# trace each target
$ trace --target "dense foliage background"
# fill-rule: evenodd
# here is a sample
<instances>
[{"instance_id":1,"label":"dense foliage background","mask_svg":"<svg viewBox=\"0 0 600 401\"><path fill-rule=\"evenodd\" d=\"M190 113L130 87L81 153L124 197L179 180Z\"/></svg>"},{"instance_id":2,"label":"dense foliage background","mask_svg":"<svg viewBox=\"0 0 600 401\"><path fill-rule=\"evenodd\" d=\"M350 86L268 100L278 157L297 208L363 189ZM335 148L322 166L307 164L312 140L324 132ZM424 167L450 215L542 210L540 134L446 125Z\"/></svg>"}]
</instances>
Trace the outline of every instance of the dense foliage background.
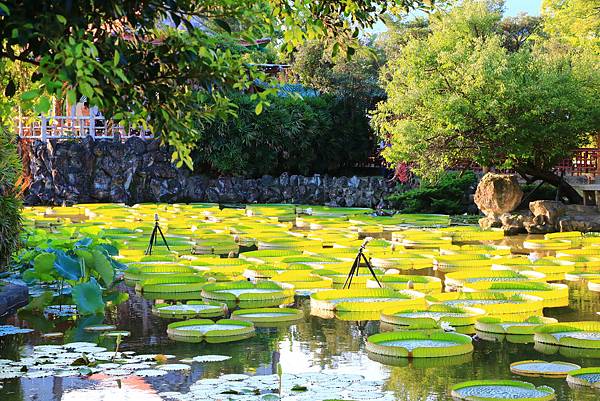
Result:
<instances>
[{"instance_id":1,"label":"dense foliage background","mask_svg":"<svg viewBox=\"0 0 600 401\"><path fill-rule=\"evenodd\" d=\"M195 154L195 164L200 171L208 171L218 174L239 175L254 177L267 174L276 175L286 172L294 174L327 173L334 174L345 170L366 159L373 146L373 140L370 136L369 122L363 110L359 110L343 98L327 95L316 97L279 97L271 100L269 105L258 117L254 111L256 103L250 96L243 95L233 98L238 107L238 118L226 121L217 121L205 127L204 135L198 144L198 150Z\"/></svg>"}]
</instances>

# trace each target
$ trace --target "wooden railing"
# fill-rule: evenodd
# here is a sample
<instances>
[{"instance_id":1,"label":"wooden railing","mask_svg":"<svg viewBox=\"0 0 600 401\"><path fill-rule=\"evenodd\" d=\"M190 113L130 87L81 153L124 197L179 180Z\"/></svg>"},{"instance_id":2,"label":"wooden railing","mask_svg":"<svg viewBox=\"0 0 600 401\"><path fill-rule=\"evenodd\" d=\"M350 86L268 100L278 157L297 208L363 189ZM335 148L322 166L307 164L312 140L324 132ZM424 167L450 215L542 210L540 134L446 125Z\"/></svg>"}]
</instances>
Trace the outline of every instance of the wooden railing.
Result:
<instances>
[{"instance_id":1,"label":"wooden railing","mask_svg":"<svg viewBox=\"0 0 600 401\"><path fill-rule=\"evenodd\" d=\"M126 129L122 126L112 121L101 116L53 116L49 117L41 116L39 117L16 117L14 120L16 133L20 138L27 139L38 139L44 141L51 139L80 139L88 136L97 139L123 140L133 137L138 137L144 139L153 139L153 134L140 129Z\"/></svg>"},{"instance_id":2,"label":"wooden railing","mask_svg":"<svg viewBox=\"0 0 600 401\"><path fill-rule=\"evenodd\" d=\"M585 175L596 176L600 175L599 164L600 152L600 148L581 148L574 151L571 158L568 158L564 160L555 167L555 171L564 175L579 176Z\"/></svg>"}]
</instances>

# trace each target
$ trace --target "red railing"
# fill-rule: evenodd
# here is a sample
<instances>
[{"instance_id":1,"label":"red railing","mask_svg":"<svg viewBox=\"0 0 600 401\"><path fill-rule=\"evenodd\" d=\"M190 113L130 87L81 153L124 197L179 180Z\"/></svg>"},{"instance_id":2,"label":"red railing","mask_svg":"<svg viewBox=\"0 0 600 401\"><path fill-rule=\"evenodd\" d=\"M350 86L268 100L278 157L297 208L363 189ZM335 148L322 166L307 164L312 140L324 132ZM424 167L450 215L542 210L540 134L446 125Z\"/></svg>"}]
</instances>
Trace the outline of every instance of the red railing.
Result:
<instances>
[{"instance_id":1,"label":"red railing","mask_svg":"<svg viewBox=\"0 0 600 401\"><path fill-rule=\"evenodd\" d=\"M555 171L568 175L575 176L588 175L595 176L600 175L599 164L600 152L600 148L581 148L574 151L572 157L564 160L555 167Z\"/></svg>"}]
</instances>

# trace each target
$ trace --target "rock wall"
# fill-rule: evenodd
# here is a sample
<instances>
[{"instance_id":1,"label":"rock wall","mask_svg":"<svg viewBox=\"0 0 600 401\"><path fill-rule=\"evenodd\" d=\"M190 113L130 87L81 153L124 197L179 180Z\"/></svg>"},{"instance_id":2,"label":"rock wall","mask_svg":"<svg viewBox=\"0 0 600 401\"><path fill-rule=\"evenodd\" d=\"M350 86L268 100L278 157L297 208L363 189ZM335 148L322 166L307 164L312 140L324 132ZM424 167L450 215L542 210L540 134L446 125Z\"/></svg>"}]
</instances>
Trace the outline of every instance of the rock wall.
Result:
<instances>
[{"instance_id":1,"label":"rock wall","mask_svg":"<svg viewBox=\"0 0 600 401\"><path fill-rule=\"evenodd\" d=\"M391 192L394 186L382 177L354 177L304 176L284 174L278 177L266 176L256 179L249 179L241 177L226 177L212 178L183 169L178 169L171 164L170 150L159 147L158 141L144 141L138 138L130 138L125 143L87 139L79 141L20 142L20 150L24 163L24 172L30 184L24 195L26 205L55 205L94 202L113 202L130 204L148 202L206 202L229 203L280 203L325 204L336 206L375 207L385 207L385 199Z\"/></svg>"}]
</instances>

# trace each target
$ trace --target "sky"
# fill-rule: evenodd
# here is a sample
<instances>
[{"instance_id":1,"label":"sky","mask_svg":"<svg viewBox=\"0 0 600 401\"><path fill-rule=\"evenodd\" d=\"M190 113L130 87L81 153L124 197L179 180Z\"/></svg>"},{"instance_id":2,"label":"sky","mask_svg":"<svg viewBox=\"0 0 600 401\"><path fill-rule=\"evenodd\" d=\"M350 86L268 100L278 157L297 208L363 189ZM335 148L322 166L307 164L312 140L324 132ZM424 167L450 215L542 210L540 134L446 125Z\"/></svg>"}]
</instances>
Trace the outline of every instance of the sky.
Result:
<instances>
[{"instance_id":1,"label":"sky","mask_svg":"<svg viewBox=\"0 0 600 401\"><path fill-rule=\"evenodd\" d=\"M506 0L506 10L505 15L510 16L514 16L522 12L532 15L539 15L540 13L541 0Z\"/></svg>"},{"instance_id":2,"label":"sky","mask_svg":"<svg viewBox=\"0 0 600 401\"><path fill-rule=\"evenodd\" d=\"M519 14L524 12L530 15L539 16L540 14L541 4L542 0L505 0L505 16L515 16ZM379 21L370 29L365 30L368 33L377 33L386 31L387 29L383 22Z\"/></svg>"}]
</instances>

